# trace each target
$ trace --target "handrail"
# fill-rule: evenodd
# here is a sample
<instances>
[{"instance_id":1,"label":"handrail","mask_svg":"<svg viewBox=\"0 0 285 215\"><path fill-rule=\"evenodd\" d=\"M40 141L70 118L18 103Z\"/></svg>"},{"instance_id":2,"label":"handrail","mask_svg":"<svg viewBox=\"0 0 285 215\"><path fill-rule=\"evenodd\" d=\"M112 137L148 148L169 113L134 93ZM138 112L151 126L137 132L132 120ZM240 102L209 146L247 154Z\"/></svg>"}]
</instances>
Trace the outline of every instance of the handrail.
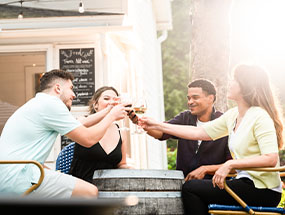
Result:
<instances>
[{"instance_id":1,"label":"handrail","mask_svg":"<svg viewBox=\"0 0 285 215\"><path fill-rule=\"evenodd\" d=\"M285 171L285 164L284 166L278 167L262 167L246 168L235 168L238 170L244 170L253 171L257 171L272 172L276 172Z\"/></svg>"},{"instance_id":2,"label":"handrail","mask_svg":"<svg viewBox=\"0 0 285 215\"><path fill-rule=\"evenodd\" d=\"M29 189L25 191L23 195L24 195L24 196L29 194L30 193L38 187L39 187L42 182L44 178L44 171L43 167L38 161L30 160L0 160L0 164L33 164L37 166L40 170L40 177L37 184L33 184Z\"/></svg>"}]
</instances>

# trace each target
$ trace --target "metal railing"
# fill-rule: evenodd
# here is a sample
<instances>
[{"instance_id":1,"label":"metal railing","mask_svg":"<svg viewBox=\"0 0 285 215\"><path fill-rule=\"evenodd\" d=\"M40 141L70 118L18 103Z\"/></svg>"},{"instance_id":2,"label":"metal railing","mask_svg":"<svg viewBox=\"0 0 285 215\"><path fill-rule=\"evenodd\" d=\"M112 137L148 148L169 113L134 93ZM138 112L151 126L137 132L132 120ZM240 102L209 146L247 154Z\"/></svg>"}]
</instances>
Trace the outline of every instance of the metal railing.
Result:
<instances>
[{"instance_id":1,"label":"metal railing","mask_svg":"<svg viewBox=\"0 0 285 215\"><path fill-rule=\"evenodd\" d=\"M30 193L38 187L39 187L42 182L44 178L44 171L43 167L38 161L30 160L0 160L0 164L33 164L37 166L40 170L40 176L37 184L33 184L29 189L25 191L23 195L24 195L24 196L29 194Z\"/></svg>"}]
</instances>

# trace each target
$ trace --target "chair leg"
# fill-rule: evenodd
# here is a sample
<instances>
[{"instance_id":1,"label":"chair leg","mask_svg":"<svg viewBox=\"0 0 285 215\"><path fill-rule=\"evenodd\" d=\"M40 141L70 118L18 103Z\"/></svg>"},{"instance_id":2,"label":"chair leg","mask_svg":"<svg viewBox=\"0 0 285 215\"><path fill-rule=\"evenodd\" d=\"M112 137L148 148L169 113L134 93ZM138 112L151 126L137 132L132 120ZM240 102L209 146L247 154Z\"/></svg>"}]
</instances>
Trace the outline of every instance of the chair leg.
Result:
<instances>
[{"instance_id":1,"label":"chair leg","mask_svg":"<svg viewBox=\"0 0 285 215\"><path fill-rule=\"evenodd\" d=\"M248 206L231 188L230 189L226 183L226 180L224 183L225 190L240 204L250 215L256 214L255 213L252 209L251 210Z\"/></svg>"}]
</instances>

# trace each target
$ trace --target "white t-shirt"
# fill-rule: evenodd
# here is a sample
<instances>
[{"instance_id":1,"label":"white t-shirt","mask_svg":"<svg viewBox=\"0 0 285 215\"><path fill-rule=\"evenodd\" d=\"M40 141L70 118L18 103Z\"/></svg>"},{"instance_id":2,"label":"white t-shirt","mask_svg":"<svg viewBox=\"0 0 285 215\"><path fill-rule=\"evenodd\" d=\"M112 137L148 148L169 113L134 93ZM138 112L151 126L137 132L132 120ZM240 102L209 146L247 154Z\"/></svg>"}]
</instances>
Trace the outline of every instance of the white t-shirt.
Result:
<instances>
[{"instance_id":1,"label":"white t-shirt","mask_svg":"<svg viewBox=\"0 0 285 215\"><path fill-rule=\"evenodd\" d=\"M208 122L202 122L197 119L196 126L198 127L202 127L202 125L203 125ZM197 153L202 142L202 140L198 140L198 147L196 151L196 153Z\"/></svg>"},{"instance_id":2,"label":"white t-shirt","mask_svg":"<svg viewBox=\"0 0 285 215\"><path fill-rule=\"evenodd\" d=\"M236 155L234 151L235 145L236 132L233 131L235 130L232 130L229 136L229 149L231 153L233 158L235 159ZM253 181L253 179L247 171L241 170L236 170L237 174L236 179L243 178L247 178ZM278 185L280 186L271 189L271 190L282 193L282 184ZM243 122L243 120L240 125L241 126ZM239 129L238 127L237 129ZM235 123L236 125L236 122Z\"/></svg>"},{"instance_id":3,"label":"white t-shirt","mask_svg":"<svg viewBox=\"0 0 285 215\"><path fill-rule=\"evenodd\" d=\"M0 160L35 160L43 164L47 158L58 135L59 134L64 135L68 133L81 125L82 124L73 117L64 103L59 98L43 93L38 93L34 98L30 100L16 111L8 120L2 132L0 140ZM32 182L33 183L37 182L39 177L39 169L34 165L27 164L19 165L14 164L12 165L0 165L0 193L22 193L30 187Z\"/></svg>"}]
</instances>

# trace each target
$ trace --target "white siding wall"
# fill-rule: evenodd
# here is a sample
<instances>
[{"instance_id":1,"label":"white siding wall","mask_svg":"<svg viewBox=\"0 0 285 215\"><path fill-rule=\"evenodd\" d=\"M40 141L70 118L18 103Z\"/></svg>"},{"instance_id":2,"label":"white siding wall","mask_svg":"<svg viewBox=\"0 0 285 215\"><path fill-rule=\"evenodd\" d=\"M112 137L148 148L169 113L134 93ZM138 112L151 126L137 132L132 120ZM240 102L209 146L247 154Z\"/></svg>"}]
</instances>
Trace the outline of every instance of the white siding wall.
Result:
<instances>
[{"instance_id":1,"label":"white siding wall","mask_svg":"<svg viewBox=\"0 0 285 215\"><path fill-rule=\"evenodd\" d=\"M25 19L21 22L14 20L0 21L3 30L0 34L1 42L6 48L0 47L0 51L9 52L20 52L22 46L26 46L33 47L34 51L42 51L42 46L50 47L46 53L46 66L47 70L58 67L57 51L59 47L67 46L74 47L86 46L89 44L94 44L96 51L96 88L105 85L112 85L122 92L128 92L135 97L137 97L144 93L147 99L148 106L147 115L152 117L160 121L164 121L164 111L160 44L157 39L157 30L156 17L153 6L152 0L132 0L127 3L128 14L125 15L123 24L121 24L121 16L116 16L106 17L104 26L104 18L89 17L72 19L73 18L63 18L54 23L54 18L29 19ZM166 144L146 135L130 135L131 144L129 150L130 155L136 168L149 169L167 169ZM71 19L74 26L71 32L70 27ZM79 27L83 22L85 27ZM22 44L15 46L21 40ZM130 124L132 131L135 127ZM25 29L29 28L29 30L16 30L19 29ZM38 23L42 23L40 27ZM57 28L54 28L55 23ZM76 112L81 112L81 109ZM126 8L125 1L123 1Z\"/></svg>"}]
</instances>

